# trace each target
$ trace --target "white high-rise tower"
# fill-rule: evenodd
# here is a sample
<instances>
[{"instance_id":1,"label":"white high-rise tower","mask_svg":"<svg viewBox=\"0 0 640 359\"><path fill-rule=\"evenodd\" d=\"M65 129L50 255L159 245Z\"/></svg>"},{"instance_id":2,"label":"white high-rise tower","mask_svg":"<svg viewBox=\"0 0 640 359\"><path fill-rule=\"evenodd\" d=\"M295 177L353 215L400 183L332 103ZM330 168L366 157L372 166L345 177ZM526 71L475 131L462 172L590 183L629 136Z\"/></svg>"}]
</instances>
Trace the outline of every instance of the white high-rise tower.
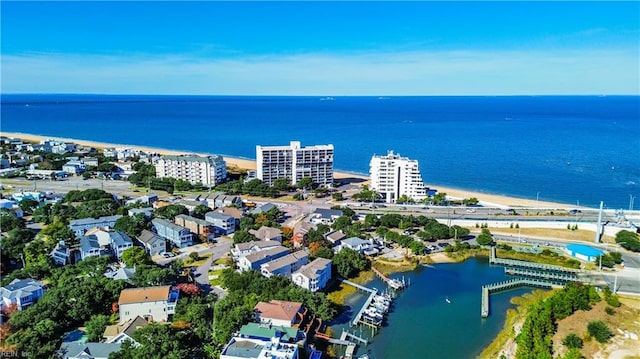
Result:
<instances>
[{"instance_id":1,"label":"white high-rise tower","mask_svg":"<svg viewBox=\"0 0 640 359\"><path fill-rule=\"evenodd\" d=\"M427 189L422 179L417 160L412 160L406 157L402 157L390 150L386 156L373 156L370 163L370 169L371 189L381 194L384 200L388 203L394 203L400 196L405 195L416 201L420 201L427 197Z\"/></svg>"}]
</instances>

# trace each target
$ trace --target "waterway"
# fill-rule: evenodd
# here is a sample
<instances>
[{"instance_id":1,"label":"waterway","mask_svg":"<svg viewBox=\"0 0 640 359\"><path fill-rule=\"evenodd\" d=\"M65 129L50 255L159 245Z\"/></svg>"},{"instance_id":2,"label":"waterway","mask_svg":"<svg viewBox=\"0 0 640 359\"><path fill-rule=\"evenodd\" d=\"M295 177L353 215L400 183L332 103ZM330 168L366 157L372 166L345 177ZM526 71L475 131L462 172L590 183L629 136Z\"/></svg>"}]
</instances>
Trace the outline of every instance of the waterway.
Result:
<instances>
[{"instance_id":1,"label":"waterway","mask_svg":"<svg viewBox=\"0 0 640 359\"><path fill-rule=\"evenodd\" d=\"M390 311L377 333L372 333L372 329L366 326L351 327L349 322L366 299L366 293L360 292L350 297L347 302L348 309L333 323L334 336L339 336L343 329L370 339L368 346L358 345L357 356L367 352L372 359L395 358L474 358L493 340L503 327L508 309L514 307L510 302L511 298L530 292L533 288L521 288L490 295L490 317L481 319L481 286L508 279L502 266L490 266L487 258L473 258L461 263L451 264L436 264L433 268L421 267L412 272L391 275L391 277L405 280L410 284L408 288L398 293ZM377 278L365 285L381 290L385 289L384 283Z\"/></svg>"}]
</instances>

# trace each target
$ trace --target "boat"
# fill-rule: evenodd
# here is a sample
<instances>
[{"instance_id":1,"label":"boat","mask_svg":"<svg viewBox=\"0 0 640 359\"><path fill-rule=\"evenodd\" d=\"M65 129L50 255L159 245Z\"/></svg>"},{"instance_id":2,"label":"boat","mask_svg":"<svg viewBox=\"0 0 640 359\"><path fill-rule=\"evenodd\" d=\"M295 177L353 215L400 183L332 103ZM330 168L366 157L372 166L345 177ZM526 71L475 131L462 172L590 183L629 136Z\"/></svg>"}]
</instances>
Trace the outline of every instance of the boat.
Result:
<instances>
[{"instance_id":1,"label":"boat","mask_svg":"<svg viewBox=\"0 0 640 359\"><path fill-rule=\"evenodd\" d=\"M390 279L388 282L389 286L390 286L394 289L400 289L404 287L404 283L396 279Z\"/></svg>"},{"instance_id":2,"label":"boat","mask_svg":"<svg viewBox=\"0 0 640 359\"><path fill-rule=\"evenodd\" d=\"M449 298L447 296L446 299L445 299L447 303L449 303L450 305L451 302Z\"/></svg>"}]
</instances>

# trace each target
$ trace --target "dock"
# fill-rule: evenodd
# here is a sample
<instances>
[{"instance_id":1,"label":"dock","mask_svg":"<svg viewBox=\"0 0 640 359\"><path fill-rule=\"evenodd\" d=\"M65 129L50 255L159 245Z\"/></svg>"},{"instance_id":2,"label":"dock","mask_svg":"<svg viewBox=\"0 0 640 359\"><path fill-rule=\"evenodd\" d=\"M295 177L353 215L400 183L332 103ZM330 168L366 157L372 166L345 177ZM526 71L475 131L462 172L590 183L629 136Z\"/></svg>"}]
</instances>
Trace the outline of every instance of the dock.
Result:
<instances>
[{"instance_id":1,"label":"dock","mask_svg":"<svg viewBox=\"0 0 640 359\"><path fill-rule=\"evenodd\" d=\"M492 246L490 256L490 264L505 265L505 273L517 277L509 280L482 286L481 317L486 318L489 314L489 297L490 293L521 286L530 286L546 288L561 287L570 282L577 282L581 281L578 275L582 271L574 269L551 265L515 260L496 258L496 248Z\"/></svg>"},{"instance_id":2,"label":"dock","mask_svg":"<svg viewBox=\"0 0 640 359\"><path fill-rule=\"evenodd\" d=\"M374 273L378 276L393 289L397 290L400 289L404 289L405 285L404 279L400 281L396 279L392 279L386 276L381 272L374 267L372 266L371 268Z\"/></svg>"}]
</instances>

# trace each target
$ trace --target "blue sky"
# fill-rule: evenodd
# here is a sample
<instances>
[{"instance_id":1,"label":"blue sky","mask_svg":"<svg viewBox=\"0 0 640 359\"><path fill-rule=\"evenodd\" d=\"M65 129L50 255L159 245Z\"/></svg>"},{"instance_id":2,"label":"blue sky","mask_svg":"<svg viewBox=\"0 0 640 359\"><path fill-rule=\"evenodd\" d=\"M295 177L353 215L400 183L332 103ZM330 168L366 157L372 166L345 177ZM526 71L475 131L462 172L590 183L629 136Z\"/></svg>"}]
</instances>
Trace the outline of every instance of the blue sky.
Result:
<instances>
[{"instance_id":1,"label":"blue sky","mask_svg":"<svg viewBox=\"0 0 640 359\"><path fill-rule=\"evenodd\" d=\"M13 2L4 0L0 3L1 23L1 93L77 93L257 95L456 95L567 94L640 94L640 2L479 2L323 2L216 1L178 2L79 2Z\"/></svg>"}]
</instances>

